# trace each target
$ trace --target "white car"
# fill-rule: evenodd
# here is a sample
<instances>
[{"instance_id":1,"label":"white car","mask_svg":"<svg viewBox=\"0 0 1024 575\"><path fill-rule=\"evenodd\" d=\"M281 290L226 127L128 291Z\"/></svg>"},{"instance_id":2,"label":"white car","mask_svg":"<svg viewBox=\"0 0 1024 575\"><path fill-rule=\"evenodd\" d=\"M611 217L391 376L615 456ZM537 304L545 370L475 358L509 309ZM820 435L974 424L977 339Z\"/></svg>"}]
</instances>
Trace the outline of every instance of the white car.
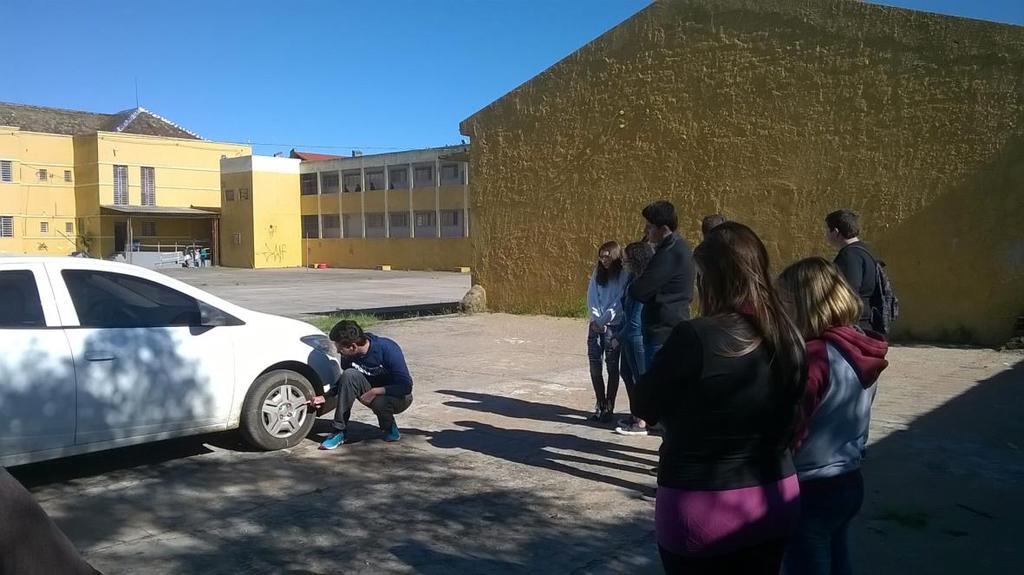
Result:
<instances>
[{"instance_id":1,"label":"white car","mask_svg":"<svg viewBox=\"0 0 1024 575\"><path fill-rule=\"evenodd\" d=\"M131 265L91 259L63 257L0 257L0 465L9 466L187 435L239 428L246 441L267 450L295 446L309 433L317 414L306 402L335 383L341 369L329 338L307 323L244 309L158 272Z\"/></svg>"}]
</instances>

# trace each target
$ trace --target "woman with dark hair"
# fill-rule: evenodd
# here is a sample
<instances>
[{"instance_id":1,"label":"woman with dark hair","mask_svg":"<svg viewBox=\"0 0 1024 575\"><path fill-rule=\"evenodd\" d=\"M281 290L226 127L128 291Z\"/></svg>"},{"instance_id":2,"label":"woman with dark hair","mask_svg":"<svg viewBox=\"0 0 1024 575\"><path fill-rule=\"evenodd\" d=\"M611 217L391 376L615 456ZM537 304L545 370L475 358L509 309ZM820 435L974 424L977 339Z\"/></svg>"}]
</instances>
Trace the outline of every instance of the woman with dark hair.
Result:
<instances>
[{"instance_id":1,"label":"woman with dark hair","mask_svg":"<svg viewBox=\"0 0 1024 575\"><path fill-rule=\"evenodd\" d=\"M631 404L635 384L645 370L646 366L642 329L642 317L643 304L629 294L629 287L636 276L642 273L654 254L654 249L647 241L633 242L625 247L623 257L623 265L628 274L622 297L622 320L613 331L613 344L619 348L620 356L620 372ZM615 432L622 435L647 435L648 431L644 421L631 415L620 422Z\"/></svg>"},{"instance_id":2,"label":"woman with dark hair","mask_svg":"<svg viewBox=\"0 0 1024 575\"><path fill-rule=\"evenodd\" d=\"M778 573L788 537L798 521L799 487L790 450L807 376L804 347L799 331L788 317L774 289L767 252L759 237L748 227L732 221L715 227L694 252L697 274L697 290L702 317L678 324L634 392L633 413L650 424L660 423L665 427L659 467L656 506L656 535L666 573Z\"/></svg>"},{"instance_id":3,"label":"woman with dark hair","mask_svg":"<svg viewBox=\"0 0 1024 575\"><path fill-rule=\"evenodd\" d=\"M587 343L591 377L596 399L596 405L591 420L606 423L613 421L614 406L619 383L619 350L611 345L611 329L621 321L621 299L627 275L622 269L621 249L616 242L610 241L603 244L598 251L598 260L588 286L588 305L590 316ZM605 386L603 363L607 365L608 376L607 390Z\"/></svg>"}]
</instances>

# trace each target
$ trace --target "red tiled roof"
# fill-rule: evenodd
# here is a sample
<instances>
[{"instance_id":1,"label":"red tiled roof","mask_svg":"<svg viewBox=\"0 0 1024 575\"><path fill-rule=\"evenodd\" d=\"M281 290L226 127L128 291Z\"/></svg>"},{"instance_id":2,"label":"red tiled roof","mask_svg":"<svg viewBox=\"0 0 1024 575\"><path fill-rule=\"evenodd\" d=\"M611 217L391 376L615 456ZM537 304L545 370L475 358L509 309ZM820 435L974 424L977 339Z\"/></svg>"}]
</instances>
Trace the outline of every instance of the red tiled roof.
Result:
<instances>
[{"instance_id":1,"label":"red tiled roof","mask_svg":"<svg viewBox=\"0 0 1024 575\"><path fill-rule=\"evenodd\" d=\"M290 157L299 159L303 161L327 160L334 159L345 158L346 156L316 153L299 151L292 149L290 153Z\"/></svg>"}]
</instances>

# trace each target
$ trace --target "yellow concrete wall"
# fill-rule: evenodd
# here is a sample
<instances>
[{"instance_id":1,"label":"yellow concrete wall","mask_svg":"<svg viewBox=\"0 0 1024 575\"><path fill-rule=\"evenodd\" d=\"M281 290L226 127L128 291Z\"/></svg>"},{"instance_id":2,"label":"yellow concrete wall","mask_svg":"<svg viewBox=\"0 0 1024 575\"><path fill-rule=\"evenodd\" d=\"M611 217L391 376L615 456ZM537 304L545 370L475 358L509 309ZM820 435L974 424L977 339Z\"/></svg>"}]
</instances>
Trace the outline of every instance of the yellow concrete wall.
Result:
<instances>
[{"instance_id":1,"label":"yellow concrete wall","mask_svg":"<svg viewBox=\"0 0 1024 575\"><path fill-rule=\"evenodd\" d=\"M401 212L408 213L410 205L410 191L406 189L401 190L388 190L388 208L389 212Z\"/></svg>"},{"instance_id":2,"label":"yellow concrete wall","mask_svg":"<svg viewBox=\"0 0 1024 575\"><path fill-rule=\"evenodd\" d=\"M785 0L683 0L658 2L463 122L462 133L472 137L471 158L475 280L484 285L493 309L545 312L568 308L584 296L597 245L606 239L628 242L641 236L640 208L654 199L667 198L680 208L682 235L699 239L699 217L716 211L749 224L767 241L776 271L799 257L834 253L825 245L823 215L844 206L861 213L865 238L887 262L903 308L896 335L904 337L997 344L1009 337L1015 316L1024 313L1024 200L1024 28L909 11L858 2Z\"/></svg>"},{"instance_id":3,"label":"yellow concrete wall","mask_svg":"<svg viewBox=\"0 0 1024 575\"><path fill-rule=\"evenodd\" d=\"M385 210L385 191L369 191L364 193L365 199L365 207L366 213L383 213Z\"/></svg>"},{"instance_id":4,"label":"yellow concrete wall","mask_svg":"<svg viewBox=\"0 0 1024 575\"><path fill-rule=\"evenodd\" d=\"M301 241L301 217L298 173L290 174L262 172L252 172L253 188L252 192L254 268L263 268L297 267L303 265L303 255Z\"/></svg>"},{"instance_id":5,"label":"yellow concrete wall","mask_svg":"<svg viewBox=\"0 0 1024 575\"><path fill-rule=\"evenodd\" d=\"M251 192L253 185L253 176L251 171L241 173L226 173L221 175L222 203L219 244L220 250L220 265L230 267L252 268L255 264L253 229L253 205ZM242 188L250 190L250 200L246 201L239 200L239 192ZM226 190L234 191L236 201L222 201ZM235 243L235 233L239 234L239 243Z\"/></svg>"},{"instance_id":6,"label":"yellow concrete wall","mask_svg":"<svg viewBox=\"0 0 1024 575\"><path fill-rule=\"evenodd\" d=\"M141 182L140 167L154 167L157 205L180 207L198 206L215 207L220 206L220 160L222 156L235 157L251 154L251 148L246 145L102 132L96 135L98 146L98 167L101 204L113 204L113 165L124 165L128 166L129 196L129 205L141 205Z\"/></svg>"},{"instance_id":7,"label":"yellow concrete wall","mask_svg":"<svg viewBox=\"0 0 1024 575\"><path fill-rule=\"evenodd\" d=\"M0 253L40 255L66 255L75 250L75 232L67 233L66 224L71 223L76 230L75 187L74 145L71 137L22 131L9 128L0 128L0 159L12 161L12 183L0 183L0 215L13 216L13 238L0 238ZM37 172L41 169L47 170L47 179L40 182ZM72 182L65 182L65 171L72 171ZM43 222L49 228L45 231L41 230Z\"/></svg>"},{"instance_id":8,"label":"yellow concrete wall","mask_svg":"<svg viewBox=\"0 0 1024 575\"><path fill-rule=\"evenodd\" d=\"M432 211L436 209L436 204L437 200L435 192L435 188L415 188L412 190L413 204L414 210L419 211Z\"/></svg>"},{"instance_id":9,"label":"yellow concrete wall","mask_svg":"<svg viewBox=\"0 0 1024 575\"><path fill-rule=\"evenodd\" d=\"M73 137L76 182L75 186L75 194L76 214L78 218L79 249L88 249L94 255L99 256L109 252L101 251L101 245L103 241L101 225L99 214L99 178L97 158L98 150L96 135L85 135ZM88 239L91 243L87 247L82 239ZM112 236L108 240L112 251Z\"/></svg>"},{"instance_id":10,"label":"yellow concrete wall","mask_svg":"<svg viewBox=\"0 0 1024 575\"><path fill-rule=\"evenodd\" d=\"M330 239L305 241L311 263L321 262L326 263L331 267L369 269L381 265L391 265L393 269L414 270L452 270L459 267L467 267L472 257L472 247L469 238L436 239L432 238L404 239L395 238L363 239Z\"/></svg>"},{"instance_id":11,"label":"yellow concrete wall","mask_svg":"<svg viewBox=\"0 0 1024 575\"><path fill-rule=\"evenodd\" d=\"M465 205L465 191L463 187L458 187L442 186L440 189L440 196L439 201L441 210L462 209Z\"/></svg>"}]
</instances>

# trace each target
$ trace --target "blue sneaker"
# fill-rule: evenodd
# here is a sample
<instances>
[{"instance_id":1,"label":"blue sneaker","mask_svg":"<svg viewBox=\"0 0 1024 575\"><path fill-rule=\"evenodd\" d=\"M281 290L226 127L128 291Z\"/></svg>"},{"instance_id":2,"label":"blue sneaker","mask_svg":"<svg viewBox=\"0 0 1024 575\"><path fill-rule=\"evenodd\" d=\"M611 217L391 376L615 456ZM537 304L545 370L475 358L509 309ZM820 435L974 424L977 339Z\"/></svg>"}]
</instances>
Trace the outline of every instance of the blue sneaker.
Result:
<instances>
[{"instance_id":1,"label":"blue sneaker","mask_svg":"<svg viewBox=\"0 0 1024 575\"><path fill-rule=\"evenodd\" d=\"M332 450L343 444L345 440L345 433L340 431L330 436L320 444L319 449L324 450Z\"/></svg>"},{"instance_id":2,"label":"blue sneaker","mask_svg":"<svg viewBox=\"0 0 1024 575\"><path fill-rule=\"evenodd\" d=\"M386 432L384 437L384 441L389 442L396 442L400 440L401 436L398 428L396 423L392 423L390 429Z\"/></svg>"}]
</instances>

